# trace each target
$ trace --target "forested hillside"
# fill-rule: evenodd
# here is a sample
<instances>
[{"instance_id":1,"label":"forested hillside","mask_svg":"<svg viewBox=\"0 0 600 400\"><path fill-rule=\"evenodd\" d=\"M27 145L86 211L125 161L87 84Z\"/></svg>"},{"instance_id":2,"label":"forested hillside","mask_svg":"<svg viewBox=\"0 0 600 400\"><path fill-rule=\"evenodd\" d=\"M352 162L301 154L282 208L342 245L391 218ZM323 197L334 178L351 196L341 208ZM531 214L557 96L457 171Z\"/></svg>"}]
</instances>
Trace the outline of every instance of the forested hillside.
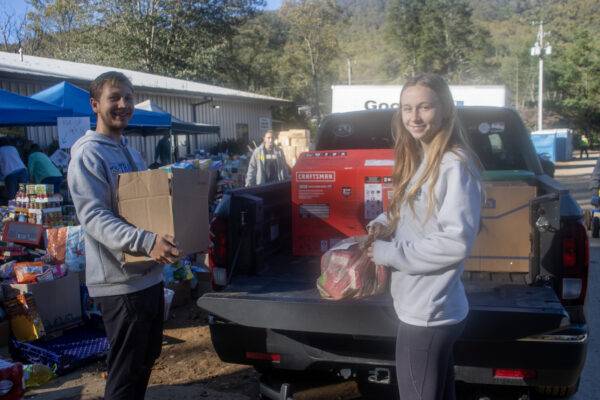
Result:
<instances>
[{"instance_id":1,"label":"forested hillside","mask_svg":"<svg viewBox=\"0 0 600 400\"><path fill-rule=\"evenodd\" d=\"M22 48L24 53L128 68L218 84L288 98L310 110L305 121L318 121L330 108L330 85L338 84L400 84L407 76L422 71L441 73L454 84L504 84L510 90L510 104L528 116L536 106L537 94L538 59L529 53L536 40L539 21L544 21L545 41L552 46L552 53L545 62L545 106L554 121L582 129L600 131L600 42L597 38L600 31L600 2L592 0L285 0L278 11L262 11L263 0L140 0L133 2L110 0L30 0L30 12L22 19L0 4L0 45L6 52ZM284 111L279 117L302 124L294 108Z\"/></svg>"}]
</instances>

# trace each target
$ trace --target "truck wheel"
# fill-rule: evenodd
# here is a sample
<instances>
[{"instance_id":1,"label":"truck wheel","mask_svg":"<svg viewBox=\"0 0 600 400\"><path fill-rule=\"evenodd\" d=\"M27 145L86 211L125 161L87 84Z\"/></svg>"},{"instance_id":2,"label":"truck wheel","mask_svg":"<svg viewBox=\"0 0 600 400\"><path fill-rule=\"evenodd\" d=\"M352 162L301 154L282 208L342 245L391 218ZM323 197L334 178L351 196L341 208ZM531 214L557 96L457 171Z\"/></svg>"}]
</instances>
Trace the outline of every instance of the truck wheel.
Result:
<instances>
[{"instance_id":1,"label":"truck wheel","mask_svg":"<svg viewBox=\"0 0 600 400\"><path fill-rule=\"evenodd\" d=\"M571 386L544 386L536 387L536 392L544 396L548 396L552 398L566 398L574 394L578 391L580 380L578 380L576 384Z\"/></svg>"},{"instance_id":2,"label":"truck wheel","mask_svg":"<svg viewBox=\"0 0 600 400\"><path fill-rule=\"evenodd\" d=\"M594 217L592 220L592 237L595 238L599 238L600 236L600 218L598 217Z\"/></svg>"}]
</instances>

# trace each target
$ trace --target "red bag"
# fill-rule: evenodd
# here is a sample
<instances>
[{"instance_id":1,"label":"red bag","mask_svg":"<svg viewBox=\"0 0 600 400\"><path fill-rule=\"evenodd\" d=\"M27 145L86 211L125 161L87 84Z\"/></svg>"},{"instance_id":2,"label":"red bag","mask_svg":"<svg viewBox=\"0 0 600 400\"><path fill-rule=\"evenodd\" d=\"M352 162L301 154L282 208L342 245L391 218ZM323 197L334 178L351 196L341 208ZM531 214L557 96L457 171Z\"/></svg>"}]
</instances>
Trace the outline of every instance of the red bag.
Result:
<instances>
[{"instance_id":1,"label":"red bag","mask_svg":"<svg viewBox=\"0 0 600 400\"><path fill-rule=\"evenodd\" d=\"M369 235L345 239L324 254L321 259L321 274L317 281L317 288L323 298L337 300L349 298L358 299L382 293L387 288L389 280L389 272L387 267L377 266L367 257L367 249L374 240Z\"/></svg>"}]
</instances>

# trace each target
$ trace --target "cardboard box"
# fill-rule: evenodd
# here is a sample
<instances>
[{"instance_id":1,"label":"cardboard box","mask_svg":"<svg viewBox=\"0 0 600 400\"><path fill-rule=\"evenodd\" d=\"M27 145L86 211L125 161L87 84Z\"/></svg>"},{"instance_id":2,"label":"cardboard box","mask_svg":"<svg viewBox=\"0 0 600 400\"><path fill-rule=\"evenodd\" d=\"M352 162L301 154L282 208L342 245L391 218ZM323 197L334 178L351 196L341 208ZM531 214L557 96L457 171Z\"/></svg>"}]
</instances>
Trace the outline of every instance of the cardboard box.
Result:
<instances>
[{"instance_id":1,"label":"cardboard box","mask_svg":"<svg viewBox=\"0 0 600 400\"><path fill-rule=\"evenodd\" d=\"M308 148L308 140L305 138L291 138L291 145L295 147L306 148Z\"/></svg>"},{"instance_id":2,"label":"cardboard box","mask_svg":"<svg viewBox=\"0 0 600 400\"><path fill-rule=\"evenodd\" d=\"M465 267L466 271L491 272L514 272L525 273L529 272L529 265L531 246L530 210L529 205L530 200L536 197L537 192L536 187L519 182L487 182L484 186L486 194L486 201L482 213L482 226L469 258L466 260Z\"/></svg>"},{"instance_id":3,"label":"cardboard box","mask_svg":"<svg viewBox=\"0 0 600 400\"><path fill-rule=\"evenodd\" d=\"M52 332L78 324L81 320L81 315L80 279L78 273L74 272L70 272L69 274L61 278L51 281L28 284L12 284L3 286L4 291L17 291L31 294L35 302L38 313L42 321L46 333ZM6 298L12 297L9 293L5 293Z\"/></svg>"},{"instance_id":4,"label":"cardboard box","mask_svg":"<svg viewBox=\"0 0 600 400\"><path fill-rule=\"evenodd\" d=\"M159 169L128 173L119 175L118 190L118 205L120 216L134 226L163 235L168 234L173 235L183 255L205 251L208 247L208 200L210 184L210 172L203 170L193 170L173 169L170 173ZM137 263L152 262L148 257L125 254L125 263Z\"/></svg>"},{"instance_id":5,"label":"cardboard box","mask_svg":"<svg viewBox=\"0 0 600 400\"><path fill-rule=\"evenodd\" d=\"M310 130L300 129L293 129L295 130L282 131L278 133L278 138L299 139L306 139L308 143L310 140Z\"/></svg>"}]
</instances>

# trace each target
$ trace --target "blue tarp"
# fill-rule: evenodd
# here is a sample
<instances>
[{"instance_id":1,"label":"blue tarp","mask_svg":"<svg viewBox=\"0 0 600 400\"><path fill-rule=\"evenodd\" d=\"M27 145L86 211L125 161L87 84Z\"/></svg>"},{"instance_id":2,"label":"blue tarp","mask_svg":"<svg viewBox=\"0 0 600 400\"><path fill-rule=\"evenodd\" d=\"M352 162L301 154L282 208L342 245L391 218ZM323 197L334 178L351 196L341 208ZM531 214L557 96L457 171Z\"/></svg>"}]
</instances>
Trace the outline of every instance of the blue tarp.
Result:
<instances>
[{"instance_id":1,"label":"blue tarp","mask_svg":"<svg viewBox=\"0 0 600 400\"><path fill-rule=\"evenodd\" d=\"M91 107L89 92L74 85L64 81L31 96L31 98L57 106L73 110L71 116L89 116L91 125L95 127L96 121L96 117ZM170 129L171 125L171 114L164 112L153 112L134 108L134 113L128 124L128 128Z\"/></svg>"},{"instance_id":2,"label":"blue tarp","mask_svg":"<svg viewBox=\"0 0 600 400\"><path fill-rule=\"evenodd\" d=\"M13 93L6 91L0 89L0 126L27 126L56 125L56 121L57 117L65 117L73 115L70 110Z\"/></svg>"}]
</instances>

